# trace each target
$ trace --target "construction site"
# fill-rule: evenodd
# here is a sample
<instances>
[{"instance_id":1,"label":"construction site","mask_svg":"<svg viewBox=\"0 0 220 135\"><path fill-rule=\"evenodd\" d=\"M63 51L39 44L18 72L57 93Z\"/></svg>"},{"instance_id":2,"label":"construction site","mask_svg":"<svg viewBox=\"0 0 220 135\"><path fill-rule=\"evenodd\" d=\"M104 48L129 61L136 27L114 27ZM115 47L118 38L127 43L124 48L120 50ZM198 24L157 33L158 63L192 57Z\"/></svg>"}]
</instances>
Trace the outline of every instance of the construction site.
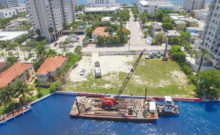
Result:
<instances>
[{"instance_id":1,"label":"construction site","mask_svg":"<svg viewBox=\"0 0 220 135\"><path fill-rule=\"evenodd\" d=\"M70 112L70 117L75 118L83 118L87 119L104 120L120 121L137 122L152 122L156 121L159 117L160 116L169 115L178 115L179 111L178 110L178 106L175 105L171 97L165 97L165 99L164 104L157 104L155 100L147 97L147 88L145 91L145 99L141 99L125 98L120 97L127 85L133 74L139 63L141 58L143 55L145 50L143 50L140 54L127 76L116 96L106 97L107 96L99 97L88 97L84 96L80 97L77 97L74 103Z\"/></svg>"}]
</instances>

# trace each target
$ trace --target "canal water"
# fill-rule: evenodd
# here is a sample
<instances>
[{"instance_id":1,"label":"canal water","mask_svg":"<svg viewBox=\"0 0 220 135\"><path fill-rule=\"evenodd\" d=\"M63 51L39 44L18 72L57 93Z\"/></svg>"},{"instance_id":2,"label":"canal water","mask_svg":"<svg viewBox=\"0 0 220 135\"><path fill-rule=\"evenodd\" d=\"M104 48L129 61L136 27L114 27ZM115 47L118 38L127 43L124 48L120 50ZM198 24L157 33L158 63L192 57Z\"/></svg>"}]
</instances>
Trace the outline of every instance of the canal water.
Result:
<instances>
[{"instance_id":1,"label":"canal water","mask_svg":"<svg viewBox=\"0 0 220 135\"><path fill-rule=\"evenodd\" d=\"M163 134L182 135L208 135L206 134L214 135L218 135L220 132L220 102L212 103L195 103L177 102L180 109L180 113L178 117L160 117L158 121L154 123L126 123L122 122L102 121L89 120L77 119L72 119L68 116L75 98L74 96L70 96L62 95L55 94L43 100L32 105L32 110L27 113L0 126L0 135L140 135L153 134L159 135Z\"/></svg>"}]
</instances>

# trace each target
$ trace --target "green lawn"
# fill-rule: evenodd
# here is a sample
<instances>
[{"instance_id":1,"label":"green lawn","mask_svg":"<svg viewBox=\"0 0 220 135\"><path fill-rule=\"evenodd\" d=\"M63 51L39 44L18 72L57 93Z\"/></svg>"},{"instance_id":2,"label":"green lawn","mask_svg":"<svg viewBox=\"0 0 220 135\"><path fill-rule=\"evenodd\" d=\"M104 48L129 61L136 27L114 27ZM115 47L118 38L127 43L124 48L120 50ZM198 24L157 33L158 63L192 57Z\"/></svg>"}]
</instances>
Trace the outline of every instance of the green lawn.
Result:
<instances>
[{"instance_id":1,"label":"green lawn","mask_svg":"<svg viewBox=\"0 0 220 135\"><path fill-rule=\"evenodd\" d=\"M196 96L195 91L195 86L188 80L186 76L180 69L179 65L175 62L164 62L160 59L148 60L142 58L134 74L128 84L123 93L125 95L139 95L143 96L144 94L145 88L148 88L148 95L153 96L163 96L168 95L174 97L186 97L190 98ZM80 82L70 82L65 86L65 90L68 91L81 92L98 93L117 94L117 93L126 77L127 73L122 72L118 73L109 73L108 75L104 75L101 79L95 79L93 74L89 74L86 81ZM134 62L127 64L133 64Z\"/></svg>"}]
</instances>

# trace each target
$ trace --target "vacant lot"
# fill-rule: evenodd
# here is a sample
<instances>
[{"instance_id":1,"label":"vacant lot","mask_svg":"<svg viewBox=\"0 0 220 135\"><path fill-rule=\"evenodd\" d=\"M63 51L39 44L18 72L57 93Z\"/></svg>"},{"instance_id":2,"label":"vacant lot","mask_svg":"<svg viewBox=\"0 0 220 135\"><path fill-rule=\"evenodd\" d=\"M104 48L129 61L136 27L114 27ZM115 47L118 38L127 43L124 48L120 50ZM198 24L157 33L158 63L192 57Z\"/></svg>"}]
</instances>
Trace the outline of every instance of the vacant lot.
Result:
<instances>
[{"instance_id":1,"label":"vacant lot","mask_svg":"<svg viewBox=\"0 0 220 135\"><path fill-rule=\"evenodd\" d=\"M65 90L70 91L81 92L98 93L117 94L117 93L131 68L137 57L137 56L95 56L91 57L84 57L77 68L72 71L69 76L69 81L65 87ZM167 95L175 97L195 97L195 91L194 93L195 86L193 86L187 78L185 74L181 70L177 63L173 62L164 62L159 59L147 60L142 58L134 74L128 84L123 93L125 95L132 95L130 94L139 95L144 95L145 88L148 88L148 95L153 96L163 96ZM102 79L95 79L93 74L94 64L96 60L100 61L102 72ZM86 75L83 77L78 74L82 68L86 68Z\"/></svg>"}]
</instances>

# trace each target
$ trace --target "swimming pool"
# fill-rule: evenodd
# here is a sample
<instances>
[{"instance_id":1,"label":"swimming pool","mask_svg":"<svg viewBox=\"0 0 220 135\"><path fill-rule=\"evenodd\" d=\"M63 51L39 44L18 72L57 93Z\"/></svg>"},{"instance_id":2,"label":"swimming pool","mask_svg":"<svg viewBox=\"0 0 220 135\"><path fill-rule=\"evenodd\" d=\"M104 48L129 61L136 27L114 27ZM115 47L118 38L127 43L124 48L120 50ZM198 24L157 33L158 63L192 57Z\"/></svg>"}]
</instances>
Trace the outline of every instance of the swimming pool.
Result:
<instances>
[{"instance_id":1,"label":"swimming pool","mask_svg":"<svg viewBox=\"0 0 220 135\"><path fill-rule=\"evenodd\" d=\"M196 134L203 135L210 134L214 135L220 133L220 103L194 103L178 102L180 109L180 117L162 117L155 123L125 123L121 122L101 121L90 120L76 119L72 119L69 117L69 113L74 100L76 96L71 96L55 94L43 100L32 105L33 110L15 119L10 121L6 124L0 126L0 134L3 135L131 135L160 134Z\"/></svg>"}]
</instances>

